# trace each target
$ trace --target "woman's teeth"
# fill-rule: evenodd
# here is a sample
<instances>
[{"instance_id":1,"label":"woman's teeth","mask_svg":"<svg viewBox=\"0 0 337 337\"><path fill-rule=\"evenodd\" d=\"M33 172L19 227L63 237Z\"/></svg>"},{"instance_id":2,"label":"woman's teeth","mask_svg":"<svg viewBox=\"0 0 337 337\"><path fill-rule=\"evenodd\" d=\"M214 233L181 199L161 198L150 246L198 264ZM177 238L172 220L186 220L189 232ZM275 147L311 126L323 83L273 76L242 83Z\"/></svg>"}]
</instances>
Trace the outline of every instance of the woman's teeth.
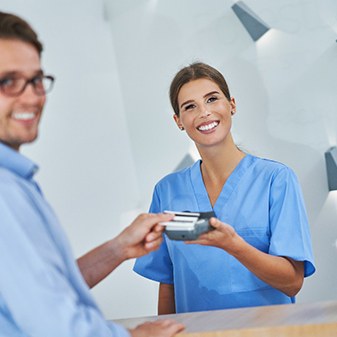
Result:
<instances>
[{"instance_id":1,"label":"woman's teeth","mask_svg":"<svg viewBox=\"0 0 337 337\"><path fill-rule=\"evenodd\" d=\"M212 123L205 125L201 125L203 126L198 127L198 130L203 131L207 131L212 129L216 127L219 123L220 122L212 122Z\"/></svg>"}]
</instances>

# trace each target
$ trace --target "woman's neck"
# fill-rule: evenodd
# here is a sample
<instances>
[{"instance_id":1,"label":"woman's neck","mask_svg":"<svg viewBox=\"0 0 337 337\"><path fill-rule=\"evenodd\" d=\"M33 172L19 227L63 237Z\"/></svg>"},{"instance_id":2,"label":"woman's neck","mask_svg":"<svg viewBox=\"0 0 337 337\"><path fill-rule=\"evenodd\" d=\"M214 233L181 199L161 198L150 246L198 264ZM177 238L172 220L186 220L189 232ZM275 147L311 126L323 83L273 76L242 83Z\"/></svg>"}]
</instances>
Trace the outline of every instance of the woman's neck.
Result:
<instances>
[{"instance_id":1,"label":"woman's neck","mask_svg":"<svg viewBox=\"0 0 337 337\"><path fill-rule=\"evenodd\" d=\"M204 179L206 178L214 183L225 182L229 176L245 155L245 153L238 149L231 138L226 144L220 144L214 147L210 147L198 148L202 161L201 167L202 173Z\"/></svg>"}]
</instances>

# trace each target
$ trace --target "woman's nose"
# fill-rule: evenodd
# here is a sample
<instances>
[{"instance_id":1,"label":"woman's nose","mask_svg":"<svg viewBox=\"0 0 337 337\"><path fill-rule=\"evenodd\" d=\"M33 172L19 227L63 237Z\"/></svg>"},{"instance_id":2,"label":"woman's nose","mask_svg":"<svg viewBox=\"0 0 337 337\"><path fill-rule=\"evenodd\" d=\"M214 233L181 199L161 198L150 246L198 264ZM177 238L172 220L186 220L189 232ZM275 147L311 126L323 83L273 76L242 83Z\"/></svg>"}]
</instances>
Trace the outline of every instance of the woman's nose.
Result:
<instances>
[{"instance_id":1,"label":"woman's nose","mask_svg":"<svg viewBox=\"0 0 337 337\"><path fill-rule=\"evenodd\" d=\"M201 113L201 117L206 117L210 115L210 113L207 108L208 107L202 107L201 110L202 108Z\"/></svg>"}]
</instances>

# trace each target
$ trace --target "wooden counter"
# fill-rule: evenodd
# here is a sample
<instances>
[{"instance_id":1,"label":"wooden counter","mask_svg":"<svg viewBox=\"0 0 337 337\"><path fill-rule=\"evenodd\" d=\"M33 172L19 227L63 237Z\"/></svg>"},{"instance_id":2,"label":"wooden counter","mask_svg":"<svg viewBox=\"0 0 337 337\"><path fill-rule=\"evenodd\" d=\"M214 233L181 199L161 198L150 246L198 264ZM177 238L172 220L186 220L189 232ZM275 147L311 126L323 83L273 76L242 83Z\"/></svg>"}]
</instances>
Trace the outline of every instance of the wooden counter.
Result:
<instances>
[{"instance_id":1,"label":"wooden counter","mask_svg":"<svg viewBox=\"0 0 337 337\"><path fill-rule=\"evenodd\" d=\"M235 309L220 310L168 315L144 317L115 320L113 321L128 328L132 328L145 321L150 321L165 318L171 318L182 323L186 326L185 330L176 336L183 337L273 337L337 337L337 301L325 302L294 304Z\"/></svg>"}]
</instances>

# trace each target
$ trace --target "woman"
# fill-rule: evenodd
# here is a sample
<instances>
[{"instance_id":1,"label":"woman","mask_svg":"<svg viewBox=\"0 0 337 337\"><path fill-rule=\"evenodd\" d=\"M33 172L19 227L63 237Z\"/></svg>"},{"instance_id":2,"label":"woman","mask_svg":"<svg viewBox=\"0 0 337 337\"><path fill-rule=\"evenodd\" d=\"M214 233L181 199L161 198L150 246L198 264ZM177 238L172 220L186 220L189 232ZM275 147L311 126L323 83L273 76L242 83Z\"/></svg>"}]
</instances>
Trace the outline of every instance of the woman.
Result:
<instances>
[{"instance_id":1,"label":"woman","mask_svg":"<svg viewBox=\"0 0 337 337\"><path fill-rule=\"evenodd\" d=\"M221 73L212 67L202 63L195 63L180 70L172 81L170 89L170 100L175 113L174 120L179 128L186 131L187 135L193 140L202 158L189 168L167 175L155 186L150 212L161 212L165 210L201 212L214 211L216 217L209 221L215 229L200 236L196 241L184 242L171 240L166 237L159 250L137 260L134 269L138 273L153 280L160 282L159 293L158 313L163 314L276 304L291 303L295 301L294 297L302 287L304 277L311 275L315 271L308 223L301 192L296 176L291 169L281 163L256 157L243 152L235 145L231 133L232 117L236 112L236 104Z\"/></svg>"}]
</instances>

